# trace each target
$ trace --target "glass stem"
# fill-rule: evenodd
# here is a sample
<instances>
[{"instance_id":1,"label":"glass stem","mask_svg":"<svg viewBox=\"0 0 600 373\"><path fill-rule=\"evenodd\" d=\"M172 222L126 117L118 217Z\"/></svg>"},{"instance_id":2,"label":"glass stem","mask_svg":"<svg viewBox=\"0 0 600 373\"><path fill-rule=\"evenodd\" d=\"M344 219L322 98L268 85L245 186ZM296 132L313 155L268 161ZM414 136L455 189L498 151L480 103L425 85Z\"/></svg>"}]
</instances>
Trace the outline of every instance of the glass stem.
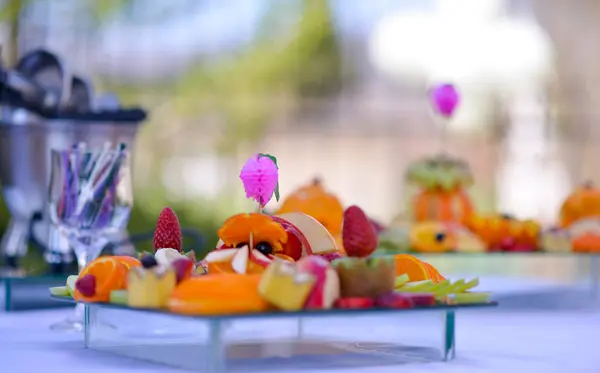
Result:
<instances>
[{"instance_id":1,"label":"glass stem","mask_svg":"<svg viewBox=\"0 0 600 373\"><path fill-rule=\"evenodd\" d=\"M82 303L78 303L75 308L74 310L74 314L73 315L74 321L83 323L84 321L85 305Z\"/></svg>"},{"instance_id":2,"label":"glass stem","mask_svg":"<svg viewBox=\"0 0 600 373\"><path fill-rule=\"evenodd\" d=\"M80 237L72 243L73 249L75 253L77 260L79 272L81 272L89 263L97 258L108 241L104 239L88 237Z\"/></svg>"}]
</instances>

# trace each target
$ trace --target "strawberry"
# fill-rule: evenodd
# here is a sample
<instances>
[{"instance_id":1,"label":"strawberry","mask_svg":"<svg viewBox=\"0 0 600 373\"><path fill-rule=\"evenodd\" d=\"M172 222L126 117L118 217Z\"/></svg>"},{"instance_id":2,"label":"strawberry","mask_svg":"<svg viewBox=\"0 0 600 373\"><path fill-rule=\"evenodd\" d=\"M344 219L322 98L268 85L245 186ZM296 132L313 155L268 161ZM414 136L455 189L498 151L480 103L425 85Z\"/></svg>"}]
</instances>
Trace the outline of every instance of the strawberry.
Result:
<instances>
[{"instance_id":1,"label":"strawberry","mask_svg":"<svg viewBox=\"0 0 600 373\"><path fill-rule=\"evenodd\" d=\"M181 252L182 248L182 233L178 218L172 209L165 207L159 216L154 234L153 243L153 247L155 251L162 248L171 248Z\"/></svg>"},{"instance_id":2,"label":"strawberry","mask_svg":"<svg viewBox=\"0 0 600 373\"><path fill-rule=\"evenodd\" d=\"M377 248L378 242L378 237L374 227L371 221L360 207L356 206L350 206L345 210L344 214L342 236L344 249L349 257L367 257Z\"/></svg>"}]
</instances>

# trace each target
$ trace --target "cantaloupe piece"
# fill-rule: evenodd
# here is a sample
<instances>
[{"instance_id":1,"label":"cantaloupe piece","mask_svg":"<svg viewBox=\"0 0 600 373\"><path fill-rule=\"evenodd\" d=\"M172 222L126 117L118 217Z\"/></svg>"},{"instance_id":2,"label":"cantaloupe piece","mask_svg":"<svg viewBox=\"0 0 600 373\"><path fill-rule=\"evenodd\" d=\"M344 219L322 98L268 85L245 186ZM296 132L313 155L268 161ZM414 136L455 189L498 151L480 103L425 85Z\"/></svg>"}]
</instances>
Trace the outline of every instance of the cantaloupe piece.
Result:
<instances>
[{"instance_id":1,"label":"cantaloupe piece","mask_svg":"<svg viewBox=\"0 0 600 373\"><path fill-rule=\"evenodd\" d=\"M246 274L222 273L220 274L210 274L198 277L193 277L180 283L172 294L168 302L168 309L175 313L191 315L214 315L259 312L268 310L268 304L260 297L258 290L261 274Z\"/></svg>"}]
</instances>

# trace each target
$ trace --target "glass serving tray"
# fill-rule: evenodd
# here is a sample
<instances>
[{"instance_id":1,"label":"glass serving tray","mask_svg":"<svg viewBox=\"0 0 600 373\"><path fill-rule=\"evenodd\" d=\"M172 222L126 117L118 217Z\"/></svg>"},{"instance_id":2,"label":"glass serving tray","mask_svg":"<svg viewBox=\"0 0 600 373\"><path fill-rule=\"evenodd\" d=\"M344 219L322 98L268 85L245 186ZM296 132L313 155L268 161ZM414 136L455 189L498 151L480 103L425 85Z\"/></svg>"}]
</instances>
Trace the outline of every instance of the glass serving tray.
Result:
<instances>
[{"instance_id":1,"label":"glass serving tray","mask_svg":"<svg viewBox=\"0 0 600 373\"><path fill-rule=\"evenodd\" d=\"M51 308L65 307L69 304L54 301L48 298L48 288L55 286L65 286L67 276L28 276L26 277L10 277L0 278L0 285L2 288L0 291L0 300L3 305L5 311L16 311Z\"/></svg>"},{"instance_id":2,"label":"glass serving tray","mask_svg":"<svg viewBox=\"0 0 600 373\"><path fill-rule=\"evenodd\" d=\"M450 360L455 357L455 312L460 309L484 308L497 306L492 303L405 309L333 310L209 316L183 316L159 310L145 310L106 304L86 304L85 319L85 347L92 349L198 372L253 371L261 370L345 368L367 367ZM59 300L74 301L67 297L51 297Z\"/></svg>"}]
</instances>

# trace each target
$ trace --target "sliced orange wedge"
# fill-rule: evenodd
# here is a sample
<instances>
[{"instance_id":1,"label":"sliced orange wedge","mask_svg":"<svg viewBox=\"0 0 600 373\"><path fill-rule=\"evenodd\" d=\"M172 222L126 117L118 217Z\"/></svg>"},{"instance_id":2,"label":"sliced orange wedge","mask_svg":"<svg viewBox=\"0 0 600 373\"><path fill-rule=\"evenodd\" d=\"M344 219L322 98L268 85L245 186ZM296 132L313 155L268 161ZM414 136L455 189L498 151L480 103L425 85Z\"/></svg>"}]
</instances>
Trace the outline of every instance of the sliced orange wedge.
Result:
<instances>
[{"instance_id":1,"label":"sliced orange wedge","mask_svg":"<svg viewBox=\"0 0 600 373\"><path fill-rule=\"evenodd\" d=\"M94 275L96 282L95 293L92 297L85 296L75 289L74 298L77 300L82 300L88 302L106 302L109 300L111 291L125 289L126 285L128 269L120 260L115 257L109 256L104 256L93 261L80 272L79 279L87 275Z\"/></svg>"},{"instance_id":2,"label":"sliced orange wedge","mask_svg":"<svg viewBox=\"0 0 600 373\"><path fill-rule=\"evenodd\" d=\"M409 281L413 282L418 281L422 281L430 279L430 276L425 265L417 258L411 255L407 254L398 254L394 256L396 276L400 276L404 274L408 275Z\"/></svg>"},{"instance_id":3,"label":"sliced orange wedge","mask_svg":"<svg viewBox=\"0 0 600 373\"><path fill-rule=\"evenodd\" d=\"M136 267L141 266L141 262L136 258L128 256L114 256L114 258L122 264L129 270L134 267Z\"/></svg>"},{"instance_id":4,"label":"sliced orange wedge","mask_svg":"<svg viewBox=\"0 0 600 373\"><path fill-rule=\"evenodd\" d=\"M222 227L218 231L219 238L229 247L236 247L242 244L249 245L251 238L254 245L262 241L267 242L271 245L275 252L282 252L282 244L287 242L287 233L281 225L273 220L270 216L257 213L241 213L233 216L226 220Z\"/></svg>"},{"instance_id":5,"label":"sliced orange wedge","mask_svg":"<svg viewBox=\"0 0 600 373\"><path fill-rule=\"evenodd\" d=\"M445 277L441 275L437 269L430 264L423 261L421 261L423 264L429 276L429 280L430 278L434 283L438 283L446 279L445 278Z\"/></svg>"}]
</instances>

